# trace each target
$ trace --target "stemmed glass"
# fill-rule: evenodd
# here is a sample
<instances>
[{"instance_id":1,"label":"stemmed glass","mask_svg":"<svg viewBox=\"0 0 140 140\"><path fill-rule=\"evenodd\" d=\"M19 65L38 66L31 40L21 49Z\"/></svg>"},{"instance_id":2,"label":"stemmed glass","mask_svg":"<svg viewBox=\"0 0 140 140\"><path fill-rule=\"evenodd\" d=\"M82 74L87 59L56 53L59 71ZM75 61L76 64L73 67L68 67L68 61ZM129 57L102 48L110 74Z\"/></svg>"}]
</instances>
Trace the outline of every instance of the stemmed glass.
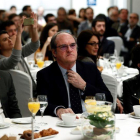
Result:
<instances>
[{"instance_id":1,"label":"stemmed glass","mask_svg":"<svg viewBox=\"0 0 140 140\"><path fill-rule=\"evenodd\" d=\"M37 97L39 101L40 105L40 110L42 119L41 117L41 125L44 125L43 120L43 115L46 108L48 106L48 102L47 97L46 95L38 95Z\"/></svg>"},{"instance_id":2,"label":"stemmed glass","mask_svg":"<svg viewBox=\"0 0 140 140\"><path fill-rule=\"evenodd\" d=\"M44 60L43 62L44 57L43 53L39 52L37 53L35 54L37 55L35 55L38 67L41 68L44 66Z\"/></svg>"},{"instance_id":3,"label":"stemmed glass","mask_svg":"<svg viewBox=\"0 0 140 140\"><path fill-rule=\"evenodd\" d=\"M34 128L34 122L35 116L38 111L40 107L40 102L39 104L38 98L29 98L28 103L28 108L31 113L32 113L32 140L34 136L34 130L33 132Z\"/></svg>"}]
</instances>

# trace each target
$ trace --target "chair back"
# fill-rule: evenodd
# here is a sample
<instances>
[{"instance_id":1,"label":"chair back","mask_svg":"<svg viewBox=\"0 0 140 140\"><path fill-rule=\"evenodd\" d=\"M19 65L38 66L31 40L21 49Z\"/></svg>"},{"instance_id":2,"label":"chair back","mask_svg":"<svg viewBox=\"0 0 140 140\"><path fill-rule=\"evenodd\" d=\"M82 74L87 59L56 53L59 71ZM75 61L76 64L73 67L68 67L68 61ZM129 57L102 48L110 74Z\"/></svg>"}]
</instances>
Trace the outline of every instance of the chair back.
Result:
<instances>
[{"instance_id":1,"label":"chair back","mask_svg":"<svg viewBox=\"0 0 140 140\"><path fill-rule=\"evenodd\" d=\"M32 97L32 82L30 76L26 73L22 71L18 70L9 70L10 73L13 79L13 81L15 88L16 93L16 97L18 101L18 105L22 115L22 117L29 117L31 114L28 109L28 99Z\"/></svg>"},{"instance_id":2,"label":"chair back","mask_svg":"<svg viewBox=\"0 0 140 140\"><path fill-rule=\"evenodd\" d=\"M115 52L116 50L118 57L120 55L121 49L123 45L123 41L121 37L115 36L113 37L107 37L108 40L112 40L115 44Z\"/></svg>"},{"instance_id":3,"label":"chair back","mask_svg":"<svg viewBox=\"0 0 140 140\"><path fill-rule=\"evenodd\" d=\"M117 82L116 78L111 75L104 73L102 73L101 76L103 80L103 81L111 93L111 94L113 98L113 104L112 109L115 113L116 106L117 94Z\"/></svg>"}]
</instances>

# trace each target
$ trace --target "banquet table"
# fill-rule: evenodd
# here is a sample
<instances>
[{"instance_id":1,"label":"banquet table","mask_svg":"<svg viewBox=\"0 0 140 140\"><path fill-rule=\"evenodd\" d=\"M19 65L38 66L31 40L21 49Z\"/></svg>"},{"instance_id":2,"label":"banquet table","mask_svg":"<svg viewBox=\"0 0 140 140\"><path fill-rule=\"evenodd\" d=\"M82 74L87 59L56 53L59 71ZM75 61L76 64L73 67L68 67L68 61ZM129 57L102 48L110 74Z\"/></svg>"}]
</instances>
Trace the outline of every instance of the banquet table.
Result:
<instances>
[{"instance_id":1,"label":"banquet table","mask_svg":"<svg viewBox=\"0 0 140 140\"><path fill-rule=\"evenodd\" d=\"M139 140L140 138L139 134L138 136L137 134L137 130L140 125L140 119L136 119L132 118L128 115L122 114L116 114L116 127L118 127L120 128L120 132L116 133L116 140ZM44 125L46 126L40 127L39 131L40 130L45 129L52 128L60 132L53 138L49 138L52 140L85 140L82 135L73 135L70 133L72 128L60 127L55 124L59 121L60 121L60 119L56 117L46 116L44 116L44 122L48 124ZM13 120L5 118L5 122L9 122L11 124L10 127L2 129L0 129L0 137L5 134L10 135L16 135L23 132L25 130L29 130L31 128L31 124L17 124L10 122ZM36 122L39 123L41 119L41 116L36 116ZM26 117L25 119L27 119ZM39 124L38 126L40 126Z\"/></svg>"}]
</instances>

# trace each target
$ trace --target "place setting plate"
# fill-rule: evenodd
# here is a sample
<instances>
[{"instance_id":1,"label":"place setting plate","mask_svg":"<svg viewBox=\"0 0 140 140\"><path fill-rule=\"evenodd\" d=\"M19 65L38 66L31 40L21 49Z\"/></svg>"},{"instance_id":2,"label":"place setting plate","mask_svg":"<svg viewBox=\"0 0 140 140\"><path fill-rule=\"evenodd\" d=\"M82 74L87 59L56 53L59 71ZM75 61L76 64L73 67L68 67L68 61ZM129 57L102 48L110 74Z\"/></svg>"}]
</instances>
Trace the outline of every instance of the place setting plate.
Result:
<instances>
[{"instance_id":1,"label":"place setting plate","mask_svg":"<svg viewBox=\"0 0 140 140\"><path fill-rule=\"evenodd\" d=\"M19 118L15 119L12 119L12 123L23 124L31 124L31 118Z\"/></svg>"},{"instance_id":2,"label":"place setting plate","mask_svg":"<svg viewBox=\"0 0 140 140\"><path fill-rule=\"evenodd\" d=\"M6 121L4 124L0 124L0 129L1 129L5 128L10 127L10 123L6 123Z\"/></svg>"},{"instance_id":3,"label":"place setting plate","mask_svg":"<svg viewBox=\"0 0 140 140\"><path fill-rule=\"evenodd\" d=\"M136 113L132 112L128 114L130 115L129 116L133 118L140 119L140 116L135 116L135 114Z\"/></svg>"}]
</instances>

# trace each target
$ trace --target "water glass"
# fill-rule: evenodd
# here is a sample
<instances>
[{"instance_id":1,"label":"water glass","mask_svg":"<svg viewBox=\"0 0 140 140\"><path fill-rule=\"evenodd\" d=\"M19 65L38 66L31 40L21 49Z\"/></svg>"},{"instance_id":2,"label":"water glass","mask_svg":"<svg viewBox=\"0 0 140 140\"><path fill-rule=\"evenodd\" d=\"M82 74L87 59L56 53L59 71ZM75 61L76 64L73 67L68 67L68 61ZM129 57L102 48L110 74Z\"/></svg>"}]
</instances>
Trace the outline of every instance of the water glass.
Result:
<instances>
[{"instance_id":1,"label":"water glass","mask_svg":"<svg viewBox=\"0 0 140 140\"><path fill-rule=\"evenodd\" d=\"M104 93L96 93L95 96L96 101L106 101L106 97Z\"/></svg>"}]
</instances>

